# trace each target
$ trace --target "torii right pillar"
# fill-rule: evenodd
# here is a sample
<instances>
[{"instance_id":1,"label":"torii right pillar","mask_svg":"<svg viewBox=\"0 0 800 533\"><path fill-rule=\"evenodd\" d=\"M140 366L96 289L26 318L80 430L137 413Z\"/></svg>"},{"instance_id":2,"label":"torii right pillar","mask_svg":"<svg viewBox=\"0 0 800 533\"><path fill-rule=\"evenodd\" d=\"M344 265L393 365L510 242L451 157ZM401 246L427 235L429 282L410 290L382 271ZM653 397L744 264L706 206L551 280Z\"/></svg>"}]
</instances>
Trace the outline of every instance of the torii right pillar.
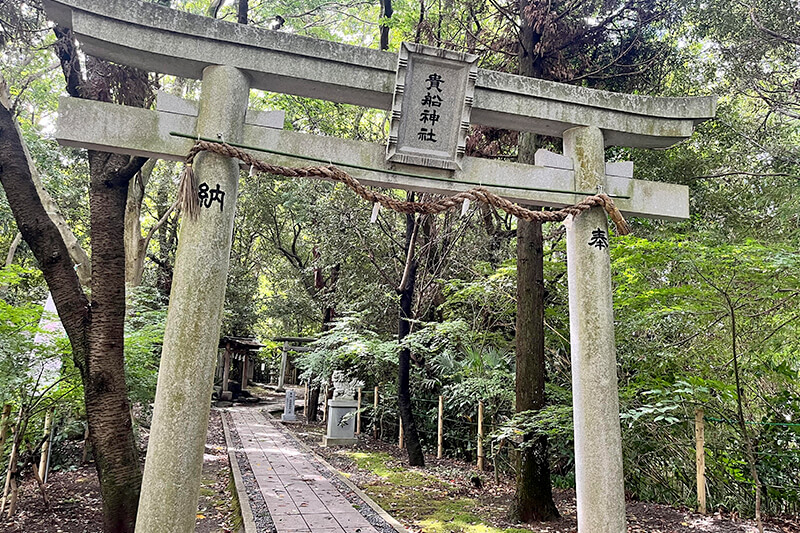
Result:
<instances>
[{"instance_id":1,"label":"torii right pillar","mask_svg":"<svg viewBox=\"0 0 800 533\"><path fill-rule=\"evenodd\" d=\"M579 533L626 533L626 527L621 440L609 246L607 217L603 207L594 207L566 223L570 329L575 446L578 529ZM585 191L603 190L605 183L604 139L600 129L591 126L568 129L564 134L564 155L573 159L576 190Z\"/></svg>"}]
</instances>

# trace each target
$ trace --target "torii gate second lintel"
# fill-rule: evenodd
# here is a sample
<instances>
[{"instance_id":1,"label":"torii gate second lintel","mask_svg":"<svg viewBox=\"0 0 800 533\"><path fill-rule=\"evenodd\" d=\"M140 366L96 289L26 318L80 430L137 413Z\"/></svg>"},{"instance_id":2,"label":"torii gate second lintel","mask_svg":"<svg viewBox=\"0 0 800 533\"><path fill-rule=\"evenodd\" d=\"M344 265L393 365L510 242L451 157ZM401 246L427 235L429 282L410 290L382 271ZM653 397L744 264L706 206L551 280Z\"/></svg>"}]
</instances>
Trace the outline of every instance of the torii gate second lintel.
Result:
<instances>
[{"instance_id":1,"label":"torii gate second lintel","mask_svg":"<svg viewBox=\"0 0 800 533\"><path fill-rule=\"evenodd\" d=\"M415 168L386 162L384 146L372 143L306 134L252 123L245 121L242 143L252 146L297 154L313 154L320 160L373 168L375 172L358 172L358 180L367 185L406 189L449 195L477 185L485 186L494 193L519 203L559 208L576 203L595 191L576 188L572 161L559 155L540 153L534 166L507 161L464 157L461 170L451 171ZM66 97L60 98L56 138L63 145L162 159L183 160L192 145L192 140L169 135L174 131L196 134L197 116L162 108L159 95L159 111ZM689 215L688 187L668 183L632 179L633 172L630 163L607 163L606 168L605 192L616 197L614 202L624 215L676 220L686 219ZM270 162L281 165L298 165L304 162L288 156L269 155ZM380 172L391 168L413 170L417 176L430 175L433 179L411 177ZM460 181L442 180L449 177Z\"/></svg>"}]
</instances>

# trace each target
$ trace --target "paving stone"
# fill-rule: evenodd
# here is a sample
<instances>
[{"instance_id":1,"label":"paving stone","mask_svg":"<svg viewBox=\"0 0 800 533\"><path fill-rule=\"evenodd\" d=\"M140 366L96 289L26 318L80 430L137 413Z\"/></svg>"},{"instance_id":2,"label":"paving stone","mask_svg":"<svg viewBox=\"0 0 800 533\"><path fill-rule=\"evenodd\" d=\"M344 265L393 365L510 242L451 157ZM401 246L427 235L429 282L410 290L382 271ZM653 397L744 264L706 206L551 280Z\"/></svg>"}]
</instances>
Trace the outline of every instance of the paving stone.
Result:
<instances>
[{"instance_id":1,"label":"paving stone","mask_svg":"<svg viewBox=\"0 0 800 533\"><path fill-rule=\"evenodd\" d=\"M339 525L348 530L352 530L360 528L363 531L368 531L372 530L372 526L367 521L361 514L354 510L351 512L336 512L335 518Z\"/></svg>"},{"instance_id":2,"label":"paving stone","mask_svg":"<svg viewBox=\"0 0 800 533\"><path fill-rule=\"evenodd\" d=\"M303 513L301 514L309 528L315 531L328 528L338 528L339 525L333 515L329 512L322 512L318 513Z\"/></svg>"},{"instance_id":3,"label":"paving stone","mask_svg":"<svg viewBox=\"0 0 800 533\"><path fill-rule=\"evenodd\" d=\"M273 514L271 513L273 521L278 531L290 529L306 529L309 527L302 515L296 514L297 515L281 514Z\"/></svg>"}]
</instances>

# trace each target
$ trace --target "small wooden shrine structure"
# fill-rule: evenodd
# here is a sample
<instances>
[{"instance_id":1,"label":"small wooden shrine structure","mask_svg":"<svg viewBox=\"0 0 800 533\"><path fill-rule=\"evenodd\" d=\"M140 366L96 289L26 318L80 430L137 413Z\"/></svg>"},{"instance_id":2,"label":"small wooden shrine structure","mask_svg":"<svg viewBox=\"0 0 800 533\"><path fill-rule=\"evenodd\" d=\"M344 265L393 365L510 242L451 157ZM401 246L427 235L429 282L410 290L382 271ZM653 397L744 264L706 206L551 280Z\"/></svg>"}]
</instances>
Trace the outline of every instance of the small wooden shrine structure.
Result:
<instances>
[{"instance_id":1,"label":"small wooden shrine structure","mask_svg":"<svg viewBox=\"0 0 800 533\"><path fill-rule=\"evenodd\" d=\"M253 337L240 337L226 336L220 338L218 360L215 383L218 379L221 383L220 399L229 400L241 390L246 389L248 382L252 380L258 359L257 358L258 352L266 346L260 343ZM232 372L238 377L239 385L237 391L231 391L230 383Z\"/></svg>"}]
</instances>

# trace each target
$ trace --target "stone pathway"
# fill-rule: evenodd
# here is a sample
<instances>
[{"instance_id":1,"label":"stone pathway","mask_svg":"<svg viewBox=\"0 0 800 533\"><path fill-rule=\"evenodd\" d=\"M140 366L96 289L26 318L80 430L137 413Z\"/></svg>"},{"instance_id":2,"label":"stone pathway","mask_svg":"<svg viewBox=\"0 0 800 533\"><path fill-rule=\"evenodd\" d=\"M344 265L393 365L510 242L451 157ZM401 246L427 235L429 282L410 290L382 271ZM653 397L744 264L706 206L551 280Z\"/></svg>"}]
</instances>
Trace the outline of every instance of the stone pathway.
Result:
<instances>
[{"instance_id":1,"label":"stone pathway","mask_svg":"<svg viewBox=\"0 0 800 533\"><path fill-rule=\"evenodd\" d=\"M278 533L377 533L377 531L340 492L333 483L319 473L315 467L296 446L292 439L287 437L261 412L254 410L231 410L230 412L257 483Z\"/></svg>"}]
</instances>

